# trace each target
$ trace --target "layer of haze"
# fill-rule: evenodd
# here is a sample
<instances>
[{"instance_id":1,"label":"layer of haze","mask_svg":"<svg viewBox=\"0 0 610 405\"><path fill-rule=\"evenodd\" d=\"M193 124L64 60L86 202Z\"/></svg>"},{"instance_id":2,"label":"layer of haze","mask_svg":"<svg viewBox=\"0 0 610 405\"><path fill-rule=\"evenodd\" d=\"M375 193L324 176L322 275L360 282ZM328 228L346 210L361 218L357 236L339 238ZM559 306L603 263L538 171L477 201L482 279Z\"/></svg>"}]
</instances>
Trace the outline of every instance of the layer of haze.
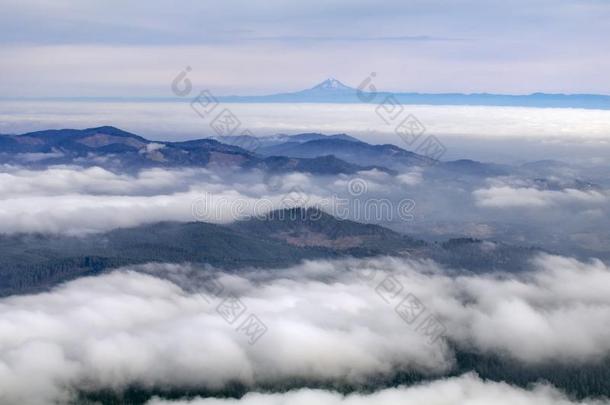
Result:
<instances>
[{"instance_id":1,"label":"layer of haze","mask_svg":"<svg viewBox=\"0 0 610 405\"><path fill-rule=\"evenodd\" d=\"M44 170L27 170L16 167L3 167L0 173L0 233L34 232L80 234L133 226L167 220L187 222L197 220L216 223L223 223L263 216L271 210L286 208L291 205L316 206L335 216L366 223L376 223L419 238L445 239L464 236L542 247L569 254L576 253L603 258L608 257L608 244L610 240L610 182L595 169L582 171L568 166L545 172L535 172L535 178L517 175L455 178L435 172L434 167L418 168L393 175L374 170L359 172L353 175L319 176L303 173L293 173L270 176L260 171L192 169L159 169L143 170L136 175L118 174L97 167L87 168L57 166ZM359 195L351 195L350 182L363 184ZM578 181L593 182L594 188L579 188ZM549 188L538 181L543 175L553 187ZM406 199L414 205L400 204Z\"/></svg>"},{"instance_id":2,"label":"layer of haze","mask_svg":"<svg viewBox=\"0 0 610 405\"><path fill-rule=\"evenodd\" d=\"M405 106L405 112L415 115L426 128L427 134L436 136L448 149L443 159L469 159L510 163L546 159L586 162L609 160L610 151L610 111L599 110L502 107L434 106ZM207 137L216 135L210 126L210 120L201 118L187 103L68 102L0 101L0 133L22 133L39 130L67 128L86 128L105 125L112 125L151 139L172 141ZM241 125L237 133L247 129L257 136L304 132L347 133L374 144L390 143L409 149L394 132L394 126L386 124L376 113L376 106L363 104L223 104L239 118ZM199 92L193 91L193 97Z\"/></svg>"}]
</instances>

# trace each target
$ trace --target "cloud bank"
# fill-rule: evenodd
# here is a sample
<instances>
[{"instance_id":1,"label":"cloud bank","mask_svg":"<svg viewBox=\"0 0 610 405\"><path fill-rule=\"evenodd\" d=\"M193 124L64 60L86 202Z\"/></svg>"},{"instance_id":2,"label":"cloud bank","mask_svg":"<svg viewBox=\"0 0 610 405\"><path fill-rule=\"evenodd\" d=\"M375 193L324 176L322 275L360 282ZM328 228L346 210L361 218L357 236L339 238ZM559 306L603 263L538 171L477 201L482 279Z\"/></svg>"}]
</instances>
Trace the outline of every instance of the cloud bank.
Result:
<instances>
[{"instance_id":1,"label":"cloud bank","mask_svg":"<svg viewBox=\"0 0 610 405\"><path fill-rule=\"evenodd\" d=\"M396 177L374 170L350 175L324 176L296 173L269 176L259 171L244 172L234 168L228 168L222 173L204 169L144 170L136 175L116 174L100 168L56 167L41 171L26 170L8 167L0 175L0 233L36 232L77 234L91 232L100 232L120 227L126 227L165 220L225 223L247 218L263 216L272 210L301 206L318 206L338 216L349 217L364 222L394 218L399 221L399 201L408 198L409 185L404 176ZM363 199L373 197L393 201L394 211L383 217L372 212L358 214L355 209L355 200L348 185L353 178L365 184Z\"/></svg>"},{"instance_id":2,"label":"cloud bank","mask_svg":"<svg viewBox=\"0 0 610 405\"><path fill-rule=\"evenodd\" d=\"M551 152L560 144L574 148L591 144L599 148L608 145L610 111L577 109L509 107L404 105L405 110L414 115L423 123L428 132L458 147L465 139L472 138L479 144L474 150L486 150L487 154L504 155L510 150L516 159L521 159L530 152L514 142L530 139L539 140L546 153L541 158L555 158ZM151 139L166 140L182 140L216 135L205 120L192 111L188 103L171 102L93 102L87 103L72 101L0 101L0 133L18 133L55 128L86 128L105 125L113 125ZM244 128L248 128L258 136L300 132L349 133L371 143L391 143L408 148L394 132L395 125L388 125L375 112L377 106L373 104L298 104L222 103L240 119ZM509 139L508 150L498 152L483 145L494 139ZM447 152L455 158L469 157L454 154L451 147ZM178 67L171 77L175 76L182 67ZM193 91L193 98L199 93ZM202 83L201 90L207 88Z\"/></svg>"},{"instance_id":3,"label":"cloud bank","mask_svg":"<svg viewBox=\"0 0 610 405\"><path fill-rule=\"evenodd\" d=\"M501 187L493 187L486 189L478 189L473 192L477 205L482 207L505 208L549 208L564 204L574 203L607 204L610 199L607 195L597 191L584 191L575 189L555 190L541 190L534 188L515 188L507 186Z\"/></svg>"},{"instance_id":4,"label":"cloud bank","mask_svg":"<svg viewBox=\"0 0 610 405\"><path fill-rule=\"evenodd\" d=\"M538 385L528 390L515 387L502 383L484 381L472 373L456 378L445 379L410 387L401 387L382 390L369 394L351 394L346 396L330 391L304 389L275 394L259 393L249 393L240 399L217 399L213 398L178 401L171 401L156 399L149 401L147 405L281 405L285 404L298 405L314 404L327 405L416 405L424 404L437 405L452 405L457 404L466 405L483 404L506 405L548 405L603 404L607 401L588 400L584 402L576 401L570 399L558 390L546 385Z\"/></svg>"},{"instance_id":5,"label":"cloud bank","mask_svg":"<svg viewBox=\"0 0 610 405\"><path fill-rule=\"evenodd\" d=\"M136 174L118 174L96 167L86 168L57 166L43 171L4 166L0 171L0 233L34 232L79 234L103 231L161 221L199 221L222 223L263 216L271 210L297 206L317 206L335 216L366 223L375 223L421 238L447 238L462 236L499 240L513 244L535 245L569 255L608 257L610 205L607 179L590 187L578 179L588 179L591 171L575 168L546 169L536 181L531 179L539 172L487 178L463 176L456 178L449 172L438 171L435 167L419 167L393 176L376 170L360 172L352 175L322 176L300 173L271 175L255 170L249 172L233 169L213 170L192 168L144 170ZM355 183L363 187L357 190L350 189Z\"/></svg>"},{"instance_id":6,"label":"cloud bank","mask_svg":"<svg viewBox=\"0 0 610 405\"><path fill-rule=\"evenodd\" d=\"M177 265L147 265L74 281L46 293L0 299L0 390L6 403L40 404L71 399L77 388L84 391L106 388L119 390L134 384L144 388L164 387L220 389L235 381L253 387L295 380L339 382L358 384L373 376L391 377L397 370L412 371L433 377L447 373L456 362L448 342L483 353L507 356L522 364L592 364L610 355L610 269L599 261L583 262L556 256L539 256L535 272L514 276L452 276L433 263L381 258L370 260L313 261L281 271L257 271L238 275ZM247 314L253 314L264 323L268 331L254 343L238 328ZM233 294L246 307L244 316L230 324L217 310ZM446 327L434 342L419 325L430 314ZM421 306L396 307L410 294L426 308L421 318L415 317L415 309L420 313ZM211 280L224 287L213 294L202 286Z\"/></svg>"}]
</instances>

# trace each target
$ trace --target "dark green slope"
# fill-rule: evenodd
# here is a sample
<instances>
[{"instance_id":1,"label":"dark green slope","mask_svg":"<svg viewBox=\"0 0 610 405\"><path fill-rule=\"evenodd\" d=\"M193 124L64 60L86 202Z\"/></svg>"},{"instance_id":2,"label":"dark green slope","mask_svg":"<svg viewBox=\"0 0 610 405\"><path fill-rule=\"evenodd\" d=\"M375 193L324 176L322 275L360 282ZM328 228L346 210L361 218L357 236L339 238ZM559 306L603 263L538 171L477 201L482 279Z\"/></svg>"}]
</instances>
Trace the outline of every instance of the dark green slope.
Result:
<instances>
[{"instance_id":1,"label":"dark green slope","mask_svg":"<svg viewBox=\"0 0 610 405\"><path fill-rule=\"evenodd\" d=\"M228 270L236 270L250 267L273 268L292 265L306 259L320 259L350 256L363 257L382 255L405 256L416 258L431 258L447 266L476 272L499 271L521 271L526 269L528 261L538 250L498 244L492 250L484 248L482 241L470 239L455 240L444 244L432 244L403 235L377 225L338 219L319 210L295 208L273 212L266 217L224 225L218 225L200 222L181 223L175 222L163 222L80 237L60 235L25 234L0 236L0 296L42 290L61 282L85 275L95 274L115 267L152 262L209 264Z\"/></svg>"}]
</instances>

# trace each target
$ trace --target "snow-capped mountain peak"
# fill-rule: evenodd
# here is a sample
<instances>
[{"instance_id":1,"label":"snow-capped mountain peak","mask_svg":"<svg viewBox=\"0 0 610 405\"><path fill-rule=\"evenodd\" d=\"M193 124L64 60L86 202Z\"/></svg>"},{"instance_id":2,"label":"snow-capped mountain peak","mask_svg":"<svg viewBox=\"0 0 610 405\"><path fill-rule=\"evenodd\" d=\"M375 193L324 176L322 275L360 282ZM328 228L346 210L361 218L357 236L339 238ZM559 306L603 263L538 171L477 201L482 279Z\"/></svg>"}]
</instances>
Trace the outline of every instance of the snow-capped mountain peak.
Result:
<instances>
[{"instance_id":1,"label":"snow-capped mountain peak","mask_svg":"<svg viewBox=\"0 0 610 405\"><path fill-rule=\"evenodd\" d=\"M325 80L319 84L313 87L312 89L319 90L350 90L351 88L345 85L338 80L332 77Z\"/></svg>"}]
</instances>

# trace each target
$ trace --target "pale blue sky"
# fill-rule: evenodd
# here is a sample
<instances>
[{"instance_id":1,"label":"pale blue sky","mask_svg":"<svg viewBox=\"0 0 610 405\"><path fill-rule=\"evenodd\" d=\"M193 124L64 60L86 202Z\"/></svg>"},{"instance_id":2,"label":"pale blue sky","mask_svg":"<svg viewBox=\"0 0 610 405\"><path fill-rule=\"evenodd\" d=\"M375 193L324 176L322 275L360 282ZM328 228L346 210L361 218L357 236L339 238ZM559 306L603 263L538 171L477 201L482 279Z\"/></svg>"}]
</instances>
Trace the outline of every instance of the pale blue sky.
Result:
<instances>
[{"instance_id":1,"label":"pale blue sky","mask_svg":"<svg viewBox=\"0 0 610 405\"><path fill-rule=\"evenodd\" d=\"M364 1L358 0L258 1L236 0L221 2L151 0L147 1L89 0L80 1L0 0L0 95L5 96L170 96L168 86L174 76L187 65L193 67L192 78L196 86L211 88L218 94L261 94L296 90L311 86L331 75L354 87L372 71L378 72L377 86L392 91L529 93L534 92L598 93L610 94L610 2L603 0L522 0L506 1L464 0L448 1L420 0Z\"/></svg>"}]
</instances>

